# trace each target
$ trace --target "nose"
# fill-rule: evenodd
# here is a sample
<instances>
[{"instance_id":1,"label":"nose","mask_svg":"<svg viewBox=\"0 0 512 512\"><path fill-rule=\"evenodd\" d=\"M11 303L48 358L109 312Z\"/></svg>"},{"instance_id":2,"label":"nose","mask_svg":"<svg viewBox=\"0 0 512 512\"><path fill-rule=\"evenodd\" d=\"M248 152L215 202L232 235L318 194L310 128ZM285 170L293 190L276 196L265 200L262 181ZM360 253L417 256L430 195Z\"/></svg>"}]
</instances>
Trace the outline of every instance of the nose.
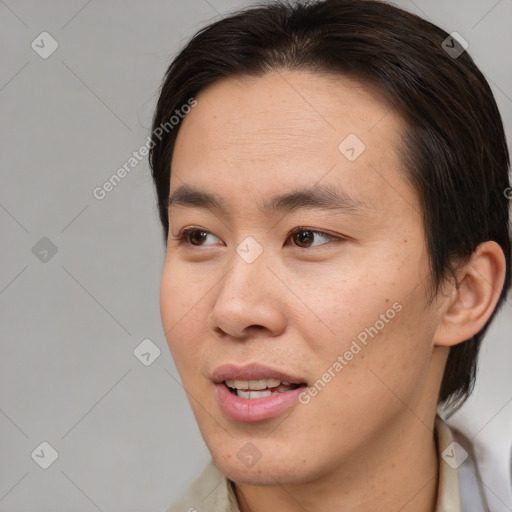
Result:
<instances>
[{"instance_id":1,"label":"nose","mask_svg":"<svg viewBox=\"0 0 512 512\"><path fill-rule=\"evenodd\" d=\"M230 337L241 340L246 339L251 336L263 336L272 337L277 336L285 330L286 324L283 302L286 298L282 285L272 272L267 266L268 263L262 253L255 261L249 263L235 253L230 269L222 280L211 312L208 318L208 327L220 337Z\"/></svg>"}]
</instances>

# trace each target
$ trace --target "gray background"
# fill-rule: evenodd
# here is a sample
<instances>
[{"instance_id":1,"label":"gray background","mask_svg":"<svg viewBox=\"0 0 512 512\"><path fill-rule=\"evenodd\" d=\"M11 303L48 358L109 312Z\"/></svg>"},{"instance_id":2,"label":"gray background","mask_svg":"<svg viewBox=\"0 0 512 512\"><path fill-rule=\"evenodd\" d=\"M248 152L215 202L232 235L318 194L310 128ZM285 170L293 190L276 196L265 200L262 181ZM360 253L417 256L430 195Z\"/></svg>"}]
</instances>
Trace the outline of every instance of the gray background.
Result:
<instances>
[{"instance_id":1,"label":"gray background","mask_svg":"<svg viewBox=\"0 0 512 512\"><path fill-rule=\"evenodd\" d=\"M103 201L93 198L92 190L105 182L146 141L160 81L173 55L201 26L232 10L255 2L238 0L143 1L99 0L48 1L0 0L0 47L2 63L0 106L2 118L0 220L3 240L2 263L0 270L0 301L2 310L0 376L0 511L162 511L179 496L209 458L182 390L161 329L158 300L159 280L164 253L147 159L141 161ZM512 439L512 376L510 371L512 319L510 299L483 346L478 386L464 409L450 420L479 445L486 469L486 486L495 510L512 510L507 492L506 453ZM395 3L435 22L450 32L457 31L469 42L469 51L490 82L511 138L512 116L512 74L510 61L512 0L402 1ZM30 45L44 30L50 33L60 46L48 59L42 59ZM44 440L54 447L59 457L48 469L42 469L30 455ZM148 337L162 353L147 367L134 356L133 349ZM47 237L58 250L41 261L49 243L40 238Z\"/></svg>"}]
</instances>

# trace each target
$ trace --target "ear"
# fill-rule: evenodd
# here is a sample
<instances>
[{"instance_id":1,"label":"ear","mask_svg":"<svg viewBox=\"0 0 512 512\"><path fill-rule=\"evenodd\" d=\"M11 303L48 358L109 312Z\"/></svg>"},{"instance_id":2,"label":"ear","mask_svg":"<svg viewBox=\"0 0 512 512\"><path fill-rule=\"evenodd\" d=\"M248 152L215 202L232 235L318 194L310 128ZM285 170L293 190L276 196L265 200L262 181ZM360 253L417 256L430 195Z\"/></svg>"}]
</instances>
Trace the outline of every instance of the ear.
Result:
<instances>
[{"instance_id":1,"label":"ear","mask_svg":"<svg viewBox=\"0 0 512 512\"><path fill-rule=\"evenodd\" d=\"M470 261L457 272L457 284L454 284L444 307L444 311L433 340L435 345L442 346L452 346L469 339L482 329L492 314L499 299L504 283L506 271L506 259L500 246L495 241L486 241L478 246Z\"/></svg>"}]
</instances>

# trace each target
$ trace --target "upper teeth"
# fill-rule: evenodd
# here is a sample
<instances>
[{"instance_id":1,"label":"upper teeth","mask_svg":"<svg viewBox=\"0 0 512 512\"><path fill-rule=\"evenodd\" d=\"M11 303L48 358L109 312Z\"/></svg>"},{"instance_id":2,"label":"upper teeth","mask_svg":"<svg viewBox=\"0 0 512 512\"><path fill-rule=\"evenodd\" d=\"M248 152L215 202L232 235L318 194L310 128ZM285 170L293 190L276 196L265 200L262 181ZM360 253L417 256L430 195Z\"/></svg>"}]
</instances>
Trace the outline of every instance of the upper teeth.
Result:
<instances>
[{"instance_id":1,"label":"upper teeth","mask_svg":"<svg viewBox=\"0 0 512 512\"><path fill-rule=\"evenodd\" d=\"M289 382L282 382L276 379L261 379L257 380L251 380L247 381L239 380L226 380L225 382L228 387L238 389L245 390L249 389L254 390L262 390L268 388L274 388L282 384L285 385L289 385Z\"/></svg>"}]
</instances>

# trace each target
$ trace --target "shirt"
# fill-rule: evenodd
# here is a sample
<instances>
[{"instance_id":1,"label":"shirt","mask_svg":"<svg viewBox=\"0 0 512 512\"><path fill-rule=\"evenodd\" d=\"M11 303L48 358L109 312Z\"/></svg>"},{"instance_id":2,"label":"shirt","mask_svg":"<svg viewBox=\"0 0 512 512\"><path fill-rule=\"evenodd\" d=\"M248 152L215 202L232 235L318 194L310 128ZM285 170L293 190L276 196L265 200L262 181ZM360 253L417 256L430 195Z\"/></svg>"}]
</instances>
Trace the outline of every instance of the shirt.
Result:
<instances>
[{"instance_id":1,"label":"shirt","mask_svg":"<svg viewBox=\"0 0 512 512\"><path fill-rule=\"evenodd\" d=\"M178 502L174 503L166 512L240 512L235 494L230 481L221 473L211 459L200 475L190 486ZM453 444L453 437L449 427L440 417L436 416L434 432L439 459L439 475L437 504L434 512L461 512L458 475L456 457L456 450Z\"/></svg>"}]
</instances>

